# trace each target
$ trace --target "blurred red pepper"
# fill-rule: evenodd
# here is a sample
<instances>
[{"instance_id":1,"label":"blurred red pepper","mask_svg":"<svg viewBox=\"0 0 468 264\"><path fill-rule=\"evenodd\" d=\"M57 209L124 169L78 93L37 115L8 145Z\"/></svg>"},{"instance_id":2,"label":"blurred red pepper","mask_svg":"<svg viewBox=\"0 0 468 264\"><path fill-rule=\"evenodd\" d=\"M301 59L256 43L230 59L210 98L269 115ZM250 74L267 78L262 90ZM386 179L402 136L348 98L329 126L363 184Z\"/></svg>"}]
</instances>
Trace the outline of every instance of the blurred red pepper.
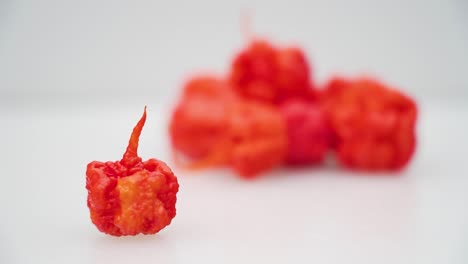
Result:
<instances>
[{"instance_id":1,"label":"blurred red pepper","mask_svg":"<svg viewBox=\"0 0 468 264\"><path fill-rule=\"evenodd\" d=\"M184 95L173 113L170 124L170 131L171 141L174 149L192 159L189 167L203 167L219 165L231 165L240 176L251 177L279 165L284 159L286 148L286 141L285 126L278 111L272 107L258 102L253 102L234 96L228 92L219 94L205 91L214 89L201 87L195 88L190 88L194 83L198 86L212 86L215 82L199 81L195 78L186 86Z\"/></svg>"},{"instance_id":2,"label":"blurred red pepper","mask_svg":"<svg viewBox=\"0 0 468 264\"><path fill-rule=\"evenodd\" d=\"M199 75L201 76L196 76L188 80L185 84L183 88L183 93L182 97L187 97L193 95L197 95L212 98L217 98L230 100L234 99L235 95L233 91L229 82L221 78L215 76L209 75Z\"/></svg>"},{"instance_id":3,"label":"blurred red pepper","mask_svg":"<svg viewBox=\"0 0 468 264\"><path fill-rule=\"evenodd\" d=\"M321 108L319 104L297 99L290 99L280 106L280 111L287 125L288 141L288 152L286 162L291 165L303 165L320 163L324 158L331 145L331 131L324 112Z\"/></svg>"},{"instance_id":4,"label":"blurred red pepper","mask_svg":"<svg viewBox=\"0 0 468 264\"><path fill-rule=\"evenodd\" d=\"M416 145L416 130L417 108L416 103L409 97L398 91L375 80L365 78L354 80L348 80L335 78L329 82L322 96L321 101L326 110L335 138L335 146L338 158L342 164L350 168L372 170L393 170L402 168L408 163L414 152Z\"/></svg>"},{"instance_id":5,"label":"blurred red pepper","mask_svg":"<svg viewBox=\"0 0 468 264\"><path fill-rule=\"evenodd\" d=\"M310 92L313 88L310 78L310 67L304 54L299 48L277 48L265 41L261 40L256 40L251 42L247 48L239 53L234 59L231 67L230 80L238 94L243 97L271 103L278 103L293 97L304 98L309 96Z\"/></svg>"},{"instance_id":6,"label":"blurred red pepper","mask_svg":"<svg viewBox=\"0 0 468 264\"><path fill-rule=\"evenodd\" d=\"M176 214L176 196L179 187L177 179L171 170L164 162L154 159L143 161L137 154L139 137L146 119L146 106L144 113L132 133L127 149L121 161L111 162L105 162L93 161L87 165L86 178L86 187L88 191L88 205L92 221L100 231L115 236L145 234L152 234L156 233L171 223Z\"/></svg>"},{"instance_id":7,"label":"blurred red pepper","mask_svg":"<svg viewBox=\"0 0 468 264\"><path fill-rule=\"evenodd\" d=\"M246 100L241 100L234 105L230 117L230 131L229 135L232 146L228 147L232 150L230 161L235 171L241 176L245 178L251 178L261 173L269 170L283 163L287 152L287 142L286 125L278 110L271 106L263 103Z\"/></svg>"},{"instance_id":8,"label":"blurred red pepper","mask_svg":"<svg viewBox=\"0 0 468 264\"><path fill-rule=\"evenodd\" d=\"M221 79L211 76L198 76L189 80L185 85L183 89L183 94L172 115L169 130L173 147L184 154L193 159L200 159L212 152L215 145L225 137L228 120L228 112L229 106L233 100L236 100L235 96L230 88L229 84Z\"/></svg>"}]
</instances>

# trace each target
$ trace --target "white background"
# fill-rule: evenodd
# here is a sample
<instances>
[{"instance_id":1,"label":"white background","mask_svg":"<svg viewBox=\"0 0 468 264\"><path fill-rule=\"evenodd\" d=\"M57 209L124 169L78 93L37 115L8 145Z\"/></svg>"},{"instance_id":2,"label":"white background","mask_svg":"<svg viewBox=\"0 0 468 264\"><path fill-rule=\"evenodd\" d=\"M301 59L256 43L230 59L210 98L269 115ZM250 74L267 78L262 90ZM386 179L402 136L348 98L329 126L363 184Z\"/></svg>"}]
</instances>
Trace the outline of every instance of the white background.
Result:
<instances>
[{"instance_id":1,"label":"white background","mask_svg":"<svg viewBox=\"0 0 468 264\"><path fill-rule=\"evenodd\" d=\"M252 31L284 45L297 43L303 47L311 59L317 79L322 83L333 73L352 75L366 73L377 75L390 83L408 91L419 99L434 98L467 98L468 40L468 2L461 0L436 1L432 0L356 1L206 1L151 1L147 0L117 1L1 0L0 5L0 89L3 101L11 102L26 101L57 103L65 100L64 105L79 98L86 102L107 98L107 102L129 97L140 103L144 99L158 102L175 96L179 85L188 74L201 71L225 72L233 55L246 42L240 31L241 10L246 10L252 14Z\"/></svg>"},{"instance_id":2,"label":"white background","mask_svg":"<svg viewBox=\"0 0 468 264\"><path fill-rule=\"evenodd\" d=\"M0 0L0 162L1 168L0 263L243 263L296 263L468 263L468 169L466 165L468 125L468 3L462 0L440 1L248 1L232 2L210 1L22 1ZM336 72L351 76L366 73L377 76L411 94L420 104L418 152L408 169L399 174L365 175L347 172L332 167L274 171L255 181L242 181L227 170L188 172L174 166L170 156L167 134L167 119L181 84L190 74L207 71L224 74L233 55L246 42L240 31L240 13L245 8L252 14L252 31L284 45L296 43L305 49L312 61L314 74L320 84ZM178 214L171 225L157 235L116 238L99 233L91 223L86 205L85 166L91 160L118 160L123 153L131 130L141 114L144 105L149 105L148 120L142 135L140 153L144 158L155 157L167 161L178 175L181 186L177 204Z\"/></svg>"}]
</instances>

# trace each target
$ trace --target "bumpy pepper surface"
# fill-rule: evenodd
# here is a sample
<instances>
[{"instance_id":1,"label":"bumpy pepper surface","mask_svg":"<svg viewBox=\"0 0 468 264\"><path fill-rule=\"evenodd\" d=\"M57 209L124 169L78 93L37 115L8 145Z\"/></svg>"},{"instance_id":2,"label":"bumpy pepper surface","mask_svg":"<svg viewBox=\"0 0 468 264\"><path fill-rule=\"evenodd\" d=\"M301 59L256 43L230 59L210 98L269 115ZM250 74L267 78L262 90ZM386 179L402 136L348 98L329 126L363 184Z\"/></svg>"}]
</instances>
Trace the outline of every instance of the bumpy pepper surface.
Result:
<instances>
[{"instance_id":1,"label":"bumpy pepper surface","mask_svg":"<svg viewBox=\"0 0 468 264\"><path fill-rule=\"evenodd\" d=\"M291 165L304 165L321 163L331 146L331 131L324 112L320 106L316 103L306 101L297 99L290 99L280 106L280 111L287 125L288 141L288 152L286 162Z\"/></svg>"},{"instance_id":2,"label":"bumpy pepper surface","mask_svg":"<svg viewBox=\"0 0 468 264\"><path fill-rule=\"evenodd\" d=\"M372 79L365 79L349 80L336 78L330 82L322 96L322 101L334 133L336 150L339 161L344 165L350 168L369 170L395 170L403 168L410 160L415 150L416 144L416 133L417 107L415 102L407 96Z\"/></svg>"},{"instance_id":3,"label":"bumpy pepper surface","mask_svg":"<svg viewBox=\"0 0 468 264\"><path fill-rule=\"evenodd\" d=\"M112 162L105 162L93 161L87 165L86 178L86 186L88 193L88 205L92 221L101 232L115 236L146 234L152 234L156 233L171 223L176 214L176 196L179 187L177 179L169 167L163 162L156 159L151 159L144 161L138 156L137 151L139 138L146 119L146 107L145 112L133 131L125 153L120 161Z\"/></svg>"},{"instance_id":4,"label":"bumpy pepper surface","mask_svg":"<svg viewBox=\"0 0 468 264\"><path fill-rule=\"evenodd\" d=\"M188 81L184 87L181 100L176 107L172 115L169 128L169 132L173 148L181 152L189 158L196 159L201 159L210 153L218 142L225 136L228 119L228 110L229 106L235 97L227 82L215 77L209 76L197 76Z\"/></svg>"},{"instance_id":5,"label":"bumpy pepper surface","mask_svg":"<svg viewBox=\"0 0 468 264\"><path fill-rule=\"evenodd\" d=\"M233 105L229 123L229 144L225 148L231 150L230 157L230 163L233 168L241 177L248 178L252 178L283 163L287 152L287 139L286 125L278 110L272 106L255 101L245 100L241 100Z\"/></svg>"},{"instance_id":6,"label":"bumpy pepper surface","mask_svg":"<svg viewBox=\"0 0 468 264\"><path fill-rule=\"evenodd\" d=\"M196 81L188 84L196 83L198 88L185 88L184 95L173 113L170 125L171 142L175 151L184 154L193 160L189 166L193 168L226 165L232 166L239 175L249 179L282 163L285 156L287 140L285 125L278 111L269 105L240 98L231 95L227 96L205 91L215 89L202 88L198 85L213 86L214 82L202 82ZM225 91L229 94L229 90L217 86L219 90Z\"/></svg>"},{"instance_id":7,"label":"bumpy pepper surface","mask_svg":"<svg viewBox=\"0 0 468 264\"><path fill-rule=\"evenodd\" d=\"M262 40L256 40L251 42L249 46L238 54L234 59L231 67L230 80L237 93L243 97L271 103L278 103L292 97L298 97L302 98L307 97L311 94L310 92L313 88L310 78L310 67L304 54L299 48L277 48Z\"/></svg>"}]
</instances>

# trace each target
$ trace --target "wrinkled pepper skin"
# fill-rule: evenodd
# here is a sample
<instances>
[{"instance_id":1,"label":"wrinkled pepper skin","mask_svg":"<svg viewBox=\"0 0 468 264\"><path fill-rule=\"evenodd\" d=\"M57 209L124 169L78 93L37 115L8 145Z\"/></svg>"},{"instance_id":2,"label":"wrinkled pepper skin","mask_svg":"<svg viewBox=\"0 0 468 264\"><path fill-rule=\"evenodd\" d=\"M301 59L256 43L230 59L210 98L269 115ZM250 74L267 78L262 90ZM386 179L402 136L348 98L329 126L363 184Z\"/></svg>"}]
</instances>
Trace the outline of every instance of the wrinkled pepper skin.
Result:
<instances>
[{"instance_id":1,"label":"wrinkled pepper skin","mask_svg":"<svg viewBox=\"0 0 468 264\"><path fill-rule=\"evenodd\" d=\"M285 48L277 48L265 41L261 40L255 40L250 43L248 47L236 55L231 66L231 70L229 79L237 93L242 97L249 99L276 104L293 97L302 98L307 97L313 88L310 78L310 67L304 54L300 49L291 47Z\"/></svg>"},{"instance_id":2,"label":"wrinkled pepper skin","mask_svg":"<svg viewBox=\"0 0 468 264\"><path fill-rule=\"evenodd\" d=\"M244 99L231 94L223 95L205 91L214 89L201 86L212 86L213 82L194 82L190 81L191 87L196 83L197 88L183 89L186 91L174 111L170 122L169 131L173 148L176 153L181 153L192 160L188 167L195 168L224 165L231 166L238 175L245 178L252 178L281 164L285 157L287 141L285 125L278 110L268 104ZM221 91L227 91L221 87Z\"/></svg>"},{"instance_id":3,"label":"wrinkled pepper skin","mask_svg":"<svg viewBox=\"0 0 468 264\"><path fill-rule=\"evenodd\" d=\"M290 165L306 165L317 164L323 161L324 158L331 146L331 131L325 113L318 104L296 99L291 99L280 105L280 111L287 125L288 141L288 150L286 159L286 163Z\"/></svg>"},{"instance_id":4,"label":"wrinkled pepper skin","mask_svg":"<svg viewBox=\"0 0 468 264\"><path fill-rule=\"evenodd\" d=\"M169 132L172 145L175 150L179 151L191 159L200 159L211 153L216 146L226 135L226 128L228 124L228 110L229 106L222 100L217 100L210 97L195 95L183 97L173 112L169 127Z\"/></svg>"},{"instance_id":5,"label":"wrinkled pepper skin","mask_svg":"<svg viewBox=\"0 0 468 264\"><path fill-rule=\"evenodd\" d=\"M334 134L334 144L339 162L349 168L363 170L399 170L406 166L415 152L416 144L417 105L411 98L398 91L375 80L365 78L350 80L335 78L329 82L321 97L322 103L325 109Z\"/></svg>"},{"instance_id":6,"label":"wrinkled pepper skin","mask_svg":"<svg viewBox=\"0 0 468 264\"><path fill-rule=\"evenodd\" d=\"M169 130L170 137L173 148L181 152L189 158L196 159L200 159L208 155L222 138L226 137L226 128L228 124L228 113L230 105L237 98L227 82L213 76L196 76L188 81L183 88L183 94L180 101L175 108L170 121Z\"/></svg>"},{"instance_id":7,"label":"wrinkled pepper skin","mask_svg":"<svg viewBox=\"0 0 468 264\"><path fill-rule=\"evenodd\" d=\"M287 140L286 125L278 110L270 105L248 100L243 100L238 102L233 106L230 118L230 130L231 154L230 161L231 165L238 175L244 178L254 178L263 172L268 171L282 164L286 156L287 148Z\"/></svg>"},{"instance_id":8,"label":"wrinkled pepper skin","mask_svg":"<svg viewBox=\"0 0 468 264\"><path fill-rule=\"evenodd\" d=\"M176 197L179 187L176 176L165 163L156 159L151 159L144 161L138 156L137 151L139 138L146 119L146 107L145 112L133 131L126 151L121 161L105 162L93 161L87 165L86 176L86 188L88 192L87 204L90 211L91 220L100 231L110 235L117 236L144 234L155 234L171 223L176 214Z\"/></svg>"}]
</instances>

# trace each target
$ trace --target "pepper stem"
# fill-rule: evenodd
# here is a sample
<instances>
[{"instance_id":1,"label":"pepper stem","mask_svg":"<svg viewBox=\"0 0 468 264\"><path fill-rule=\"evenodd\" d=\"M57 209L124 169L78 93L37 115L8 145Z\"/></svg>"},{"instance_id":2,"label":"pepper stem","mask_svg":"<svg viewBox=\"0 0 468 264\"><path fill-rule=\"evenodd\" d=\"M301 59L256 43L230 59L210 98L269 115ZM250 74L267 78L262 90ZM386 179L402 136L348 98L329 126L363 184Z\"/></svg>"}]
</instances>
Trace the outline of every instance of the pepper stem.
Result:
<instances>
[{"instance_id":1,"label":"pepper stem","mask_svg":"<svg viewBox=\"0 0 468 264\"><path fill-rule=\"evenodd\" d=\"M133 130L126 151L123 156L122 160L122 164L123 163L127 165L134 165L135 161L139 160L141 158L139 158L137 153L139 141L139 139L141 132L146 120L146 107L147 109L146 105L144 108L144 112L142 116Z\"/></svg>"}]
</instances>

